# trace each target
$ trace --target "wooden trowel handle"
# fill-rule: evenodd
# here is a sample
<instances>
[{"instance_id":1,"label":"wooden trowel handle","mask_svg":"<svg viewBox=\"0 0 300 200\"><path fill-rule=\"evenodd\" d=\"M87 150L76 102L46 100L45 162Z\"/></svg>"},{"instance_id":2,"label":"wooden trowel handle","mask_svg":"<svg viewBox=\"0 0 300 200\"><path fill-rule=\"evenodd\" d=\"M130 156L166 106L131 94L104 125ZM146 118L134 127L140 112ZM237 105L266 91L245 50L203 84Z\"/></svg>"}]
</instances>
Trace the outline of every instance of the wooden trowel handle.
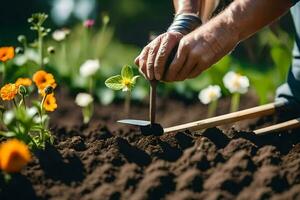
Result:
<instances>
[{"instance_id":1,"label":"wooden trowel handle","mask_svg":"<svg viewBox=\"0 0 300 200\"><path fill-rule=\"evenodd\" d=\"M157 80L151 80L150 83L150 98L149 113L150 123L153 124L155 123L156 119L156 96ZM169 68L169 67L175 56L177 52L178 46L177 44L172 50L166 62L165 68L164 70L163 77L164 77Z\"/></svg>"},{"instance_id":2,"label":"wooden trowel handle","mask_svg":"<svg viewBox=\"0 0 300 200\"><path fill-rule=\"evenodd\" d=\"M155 123L156 117L156 92L157 84L157 80L153 80L151 81L150 82L150 98L149 113L150 123L153 124Z\"/></svg>"}]
</instances>

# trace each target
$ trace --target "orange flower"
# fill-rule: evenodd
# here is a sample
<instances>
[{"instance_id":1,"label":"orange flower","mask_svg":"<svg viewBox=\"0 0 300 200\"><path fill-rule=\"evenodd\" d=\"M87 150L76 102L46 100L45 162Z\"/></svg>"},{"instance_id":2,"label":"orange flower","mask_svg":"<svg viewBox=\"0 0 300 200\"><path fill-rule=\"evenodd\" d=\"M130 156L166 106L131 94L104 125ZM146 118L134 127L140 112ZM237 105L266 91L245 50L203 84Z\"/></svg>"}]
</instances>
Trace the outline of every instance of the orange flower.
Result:
<instances>
[{"instance_id":1,"label":"orange flower","mask_svg":"<svg viewBox=\"0 0 300 200\"><path fill-rule=\"evenodd\" d=\"M18 88L20 85L26 86L30 86L32 83L31 79L27 78L18 78L16 82L15 83L15 84Z\"/></svg>"},{"instance_id":2,"label":"orange flower","mask_svg":"<svg viewBox=\"0 0 300 200\"><path fill-rule=\"evenodd\" d=\"M14 48L12 47L1 47L0 50L0 61L5 62L14 58L15 53L14 52Z\"/></svg>"},{"instance_id":3,"label":"orange flower","mask_svg":"<svg viewBox=\"0 0 300 200\"><path fill-rule=\"evenodd\" d=\"M16 139L12 139L5 142L0 145L0 166L1 170L2 170L9 173L13 173L20 172L20 171L31 159L31 155L27 145L20 141Z\"/></svg>"},{"instance_id":4,"label":"orange flower","mask_svg":"<svg viewBox=\"0 0 300 200\"><path fill-rule=\"evenodd\" d=\"M0 95L3 100L7 100L8 101L14 99L14 98L18 92L18 87L14 84L9 83L9 84L4 85L1 89L0 91Z\"/></svg>"},{"instance_id":5,"label":"orange flower","mask_svg":"<svg viewBox=\"0 0 300 200\"><path fill-rule=\"evenodd\" d=\"M54 89L57 85L55 81L54 76L50 73L48 73L42 70L38 71L33 75L33 80L41 92L43 90L48 86L52 86Z\"/></svg>"},{"instance_id":6,"label":"orange flower","mask_svg":"<svg viewBox=\"0 0 300 200\"><path fill-rule=\"evenodd\" d=\"M46 111L53 112L57 107L56 98L55 98L53 93L48 95L47 95L45 100L44 101L43 106Z\"/></svg>"}]
</instances>

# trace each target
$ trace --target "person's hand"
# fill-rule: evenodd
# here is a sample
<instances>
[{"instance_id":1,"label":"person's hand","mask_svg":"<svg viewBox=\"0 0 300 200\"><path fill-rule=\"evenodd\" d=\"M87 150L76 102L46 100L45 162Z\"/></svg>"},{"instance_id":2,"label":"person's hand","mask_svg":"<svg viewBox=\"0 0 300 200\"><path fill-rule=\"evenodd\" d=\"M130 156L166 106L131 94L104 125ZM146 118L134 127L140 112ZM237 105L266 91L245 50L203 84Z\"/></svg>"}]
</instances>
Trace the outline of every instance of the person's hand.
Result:
<instances>
[{"instance_id":1,"label":"person's hand","mask_svg":"<svg viewBox=\"0 0 300 200\"><path fill-rule=\"evenodd\" d=\"M193 78L197 76L203 71L215 63L224 56L232 50L238 42L238 35L232 32L230 27L223 27L223 24L218 24L218 22L212 22L206 24L183 37L180 41L177 52L164 78L164 81L171 82L178 81L182 81L186 79Z\"/></svg>"},{"instance_id":2,"label":"person's hand","mask_svg":"<svg viewBox=\"0 0 300 200\"><path fill-rule=\"evenodd\" d=\"M169 55L174 47L177 45L183 36L184 35L178 32L167 32L160 35L152 41L145 47L144 48L140 54L135 60L135 64L139 66L139 69L146 79L151 80L155 79L157 80L161 80L164 72L165 65Z\"/></svg>"}]
</instances>

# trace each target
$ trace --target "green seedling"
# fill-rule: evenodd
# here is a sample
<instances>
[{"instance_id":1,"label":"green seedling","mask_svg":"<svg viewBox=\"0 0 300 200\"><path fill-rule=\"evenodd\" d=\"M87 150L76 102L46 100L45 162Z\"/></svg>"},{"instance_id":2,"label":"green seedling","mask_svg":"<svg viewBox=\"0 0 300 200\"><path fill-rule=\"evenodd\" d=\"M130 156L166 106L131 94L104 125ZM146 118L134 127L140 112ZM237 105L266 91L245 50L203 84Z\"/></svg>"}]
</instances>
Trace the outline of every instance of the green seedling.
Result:
<instances>
[{"instance_id":1,"label":"green seedling","mask_svg":"<svg viewBox=\"0 0 300 200\"><path fill-rule=\"evenodd\" d=\"M116 75L109 78L105 81L105 85L109 88L113 90L121 90L126 93L125 98L124 110L127 115L130 113L130 106L131 92L134 87L134 86L139 75L134 76L134 74L131 66L126 65L122 67L121 74L122 75Z\"/></svg>"}]
</instances>

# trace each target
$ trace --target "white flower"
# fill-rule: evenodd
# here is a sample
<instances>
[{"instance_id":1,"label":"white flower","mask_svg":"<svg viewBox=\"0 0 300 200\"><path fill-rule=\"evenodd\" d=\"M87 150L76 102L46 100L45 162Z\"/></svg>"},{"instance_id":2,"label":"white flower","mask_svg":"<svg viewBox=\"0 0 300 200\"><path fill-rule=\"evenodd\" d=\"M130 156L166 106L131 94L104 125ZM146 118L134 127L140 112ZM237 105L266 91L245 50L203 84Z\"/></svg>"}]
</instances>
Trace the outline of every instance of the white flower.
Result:
<instances>
[{"instance_id":1,"label":"white flower","mask_svg":"<svg viewBox=\"0 0 300 200\"><path fill-rule=\"evenodd\" d=\"M35 51L32 49L30 48L26 50L24 54L18 55L15 57L14 62L15 64L19 66L22 66L27 63L25 62L32 61L39 62L39 54Z\"/></svg>"},{"instance_id":2,"label":"white flower","mask_svg":"<svg viewBox=\"0 0 300 200\"><path fill-rule=\"evenodd\" d=\"M10 111L5 111L3 115L3 121L5 125L6 123L6 125L11 123L15 117L15 115L13 111L9 110Z\"/></svg>"},{"instance_id":3,"label":"white flower","mask_svg":"<svg viewBox=\"0 0 300 200\"><path fill-rule=\"evenodd\" d=\"M40 116L35 116L33 119L34 122L38 124L42 122L44 123L48 118L48 116L46 115L42 115L42 119Z\"/></svg>"},{"instance_id":4,"label":"white flower","mask_svg":"<svg viewBox=\"0 0 300 200\"><path fill-rule=\"evenodd\" d=\"M86 107L92 103L93 102L93 98L90 94L86 93L80 93L78 94L77 95L75 101L76 104L81 107Z\"/></svg>"},{"instance_id":5,"label":"white flower","mask_svg":"<svg viewBox=\"0 0 300 200\"><path fill-rule=\"evenodd\" d=\"M235 72L231 71L230 70L223 78L223 82L225 86L230 92L231 93L238 93L243 94L247 92L250 85L249 80L246 76L243 76Z\"/></svg>"},{"instance_id":6,"label":"white flower","mask_svg":"<svg viewBox=\"0 0 300 200\"><path fill-rule=\"evenodd\" d=\"M57 30L53 32L52 37L53 39L59 42L64 40L65 39L67 35L65 31L63 30Z\"/></svg>"},{"instance_id":7,"label":"white flower","mask_svg":"<svg viewBox=\"0 0 300 200\"><path fill-rule=\"evenodd\" d=\"M200 91L199 96L198 96L200 101L204 104L208 104L220 98L221 96L221 88L217 85L211 85L206 88Z\"/></svg>"},{"instance_id":8,"label":"white flower","mask_svg":"<svg viewBox=\"0 0 300 200\"><path fill-rule=\"evenodd\" d=\"M99 60L88 60L86 61L81 65L80 70L80 75L84 77L89 77L95 74L100 67L100 63Z\"/></svg>"},{"instance_id":9,"label":"white flower","mask_svg":"<svg viewBox=\"0 0 300 200\"><path fill-rule=\"evenodd\" d=\"M27 109L26 112L28 116L32 118L33 117L38 113L38 109L35 107L31 107Z\"/></svg>"}]
</instances>

